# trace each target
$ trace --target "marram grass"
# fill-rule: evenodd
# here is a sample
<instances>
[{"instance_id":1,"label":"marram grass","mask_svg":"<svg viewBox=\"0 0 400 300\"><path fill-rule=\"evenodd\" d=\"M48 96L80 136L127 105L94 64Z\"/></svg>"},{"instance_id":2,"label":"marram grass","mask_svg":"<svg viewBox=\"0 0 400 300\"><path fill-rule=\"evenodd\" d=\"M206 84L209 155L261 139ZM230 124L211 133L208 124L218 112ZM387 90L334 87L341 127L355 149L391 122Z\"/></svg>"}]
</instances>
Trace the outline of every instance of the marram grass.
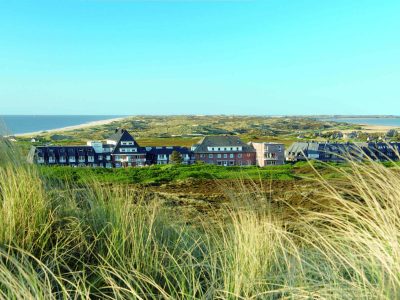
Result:
<instances>
[{"instance_id":1,"label":"marram grass","mask_svg":"<svg viewBox=\"0 0 400 300\"><path fill-rule=\"evenodd\" d=\"M221 215L220 220L215 216L212 222L205 217L193 224L192 220L183 220L179 210L166 207L155 200L147 201L145 191L135 191L127 187L104 187L93 181L86 186L48 181L33 167L3 155L0 171L0 298L9 299L276 299L400 299L400 172L398 167L389 168L374 162L361 163L349 162L350 167L334 170L342 173L344 180L326 182L321 176L315 183L317 193L311 193L306 207L291 207L289 202L285 214L275 208L269 196L257 191L257 184L250 190L238 185L237 195L230 193L234 205L215 212Z\"/></svg>"}]
</instances>

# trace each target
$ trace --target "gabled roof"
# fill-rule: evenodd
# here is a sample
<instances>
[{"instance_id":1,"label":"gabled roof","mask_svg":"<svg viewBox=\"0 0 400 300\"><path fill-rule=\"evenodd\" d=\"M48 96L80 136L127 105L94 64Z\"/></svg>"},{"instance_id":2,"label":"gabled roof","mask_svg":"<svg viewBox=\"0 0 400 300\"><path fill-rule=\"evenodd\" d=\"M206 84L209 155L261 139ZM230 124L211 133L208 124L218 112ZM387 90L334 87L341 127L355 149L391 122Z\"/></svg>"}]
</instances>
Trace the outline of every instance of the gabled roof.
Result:
<instances>
[{"instance_id":1,"label":"gabled roof","mask_svg":"<svg viewBox=\"0 0 400 300\"><path fill-rule=\"evenodd\" d=\"M252 146L247 144L242 141L236 136L206 136L196 145L194 146L196 147L194 151L195 153L208 152L208 147L242 147L242 151L245 152L255 152L255 150Z\"/></svg>"},{"instance_id":2,"label":"gabled roof","mask_svg":"<svg viewBox=\"0 0 400 300\"><path fill-rule=\"evenodd\" d=\"M112 154L117 155L121 154L126 155L142 154L146 152L144 148L139 146L138 144L133 137L127 130L123 129L117 128L114 133L114 134L109 137L108 140L112 140L112 141L116 142L116 146L112 152ZM136 148L136 152L129 152L121 151L121 148ZM121 142L133 142L133 144L131 145L122 145Z\"/></svg>"},{"instance_id":3,"label":"gabled roof","mask_svg":"<svg viewBox=\"0 0 400 300\"><path fill-rule=\"evenodd\" d=\"M116 141L114 142L119 143L121 140L126 141L132 141L136 143L134 139L130 133L125 129L119 128L118 128L114 130L116 131L107 139L109 140Z\"/></svg>"}]
</instances>

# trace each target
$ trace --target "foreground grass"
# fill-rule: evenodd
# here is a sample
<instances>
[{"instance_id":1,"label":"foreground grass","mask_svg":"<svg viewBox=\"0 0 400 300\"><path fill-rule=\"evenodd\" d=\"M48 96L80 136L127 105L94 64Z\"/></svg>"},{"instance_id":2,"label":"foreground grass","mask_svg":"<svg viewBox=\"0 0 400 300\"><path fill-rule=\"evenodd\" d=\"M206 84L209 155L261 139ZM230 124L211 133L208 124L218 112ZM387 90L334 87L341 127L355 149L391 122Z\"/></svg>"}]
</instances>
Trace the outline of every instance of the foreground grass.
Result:
<instances>
[{"instance_id":1,"label":"foreground grass","mask_svg":"<svg viewBox=\"0 0 400 300\"><path fill-rule=\"evenodd\" d=\"M348 168L335 169L345 181L333 185L322 177L316 182L317 192L307 196L308 208L290 208L290 202L286 207L291 213L285 214L255 187L251 191L239 186L231 205L223 211L219 210L221 222L205 219L189 226L176 211L161 206L157 201L147 202L143 193L122 187L106 188L92 180L87 186L77 185L71 180L55 183L46 179L35 167L19 162L17 157L0 152L0 278L0 299L78 299L82 298L121 299L327 299L395 299L400 297L400 182L398 167L389 168L372 162L365 164L350 163Z\"/></svg>"}]
</instances>

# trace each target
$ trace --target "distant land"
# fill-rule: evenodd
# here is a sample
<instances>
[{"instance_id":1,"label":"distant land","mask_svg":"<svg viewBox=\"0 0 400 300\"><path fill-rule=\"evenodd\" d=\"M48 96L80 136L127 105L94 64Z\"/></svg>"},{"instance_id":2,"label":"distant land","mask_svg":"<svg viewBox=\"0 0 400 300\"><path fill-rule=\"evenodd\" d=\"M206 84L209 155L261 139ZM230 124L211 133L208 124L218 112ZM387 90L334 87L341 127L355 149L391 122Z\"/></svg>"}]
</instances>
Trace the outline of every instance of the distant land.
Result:
<instances>
[{"instance_id":1,"label":"distant land","mask_svg":"<svg viewBox=\"0 0 400 300\"><path fill-rule=\"evenodd\" d=\"M331 118L340 119L349 119L356 118L354 119L360 118L364 119L383 118L400 118L400 115L314 115L316 116L312 116L312 117L324 119L333 119Z\"/></svg>"},{"instance_id":2,"label":"distant land","mask_svg":"<svg viewBox=\"0 0 400 300\"><path fill-rule=\"evenodd\" d=\"M150 128L159 127L152 135L159 135L166 127L167 131L163 134L173 135L188 134L232 134L243 133L248 130L243 129L249 127L256 129L272 129L270 122L274 122L283 123L279 126L281 131L285 131L297 128L301 130L301 127L291 126L300 119L307 120L312 120L324 122L343 123L368 126L364 129L380 131L386 130L390 127L400 127L400 117L393 115L337 115L293 116L275 116L261 115L257 116L223 115L191 115L139 116L90 115L0 115L0 135L35 135L43 133L49 133L65 131L73 131L80 130L87 127L94 127L114 123L114 126L123 126L141 131L146 131ZM224 128L223 124L227 122L232 124L232 128ZM261 134L258 131L256 135ZM204 130L200 129L205 126Z\"/></svg>"},{"instance_id":3,"label":"distant land","mask_svg":"<svg viewBox=\"0 0 400 300\"><path fill-rule=\"evenodd\" d=\"M335 116L327 117L329 116L326 116L322 117L318 117L319 120L328 121L334 121L348 123L353 124L366 125L387 126L391 126L400 127L400 117L398 116Z\"/></svg>"}]
</instances>

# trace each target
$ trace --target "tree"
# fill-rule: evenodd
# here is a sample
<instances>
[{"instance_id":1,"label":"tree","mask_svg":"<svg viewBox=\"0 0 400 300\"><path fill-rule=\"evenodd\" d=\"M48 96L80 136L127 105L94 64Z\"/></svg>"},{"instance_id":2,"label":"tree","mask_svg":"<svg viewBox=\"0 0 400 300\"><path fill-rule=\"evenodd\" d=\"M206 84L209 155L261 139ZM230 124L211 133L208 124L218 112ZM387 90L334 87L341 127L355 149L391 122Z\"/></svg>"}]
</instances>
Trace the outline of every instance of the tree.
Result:
<instances>
[{"instance_id":1,"label":"tree","mask_svg":"<svg viewBox=\"0 0 400 300\"><path fill-rule=\"evenodd\" d=\"M170 157L170 163L174 164L178 164L182 163L182 155L177 151L173 151Z\"/></svg>"}]
</instances>

